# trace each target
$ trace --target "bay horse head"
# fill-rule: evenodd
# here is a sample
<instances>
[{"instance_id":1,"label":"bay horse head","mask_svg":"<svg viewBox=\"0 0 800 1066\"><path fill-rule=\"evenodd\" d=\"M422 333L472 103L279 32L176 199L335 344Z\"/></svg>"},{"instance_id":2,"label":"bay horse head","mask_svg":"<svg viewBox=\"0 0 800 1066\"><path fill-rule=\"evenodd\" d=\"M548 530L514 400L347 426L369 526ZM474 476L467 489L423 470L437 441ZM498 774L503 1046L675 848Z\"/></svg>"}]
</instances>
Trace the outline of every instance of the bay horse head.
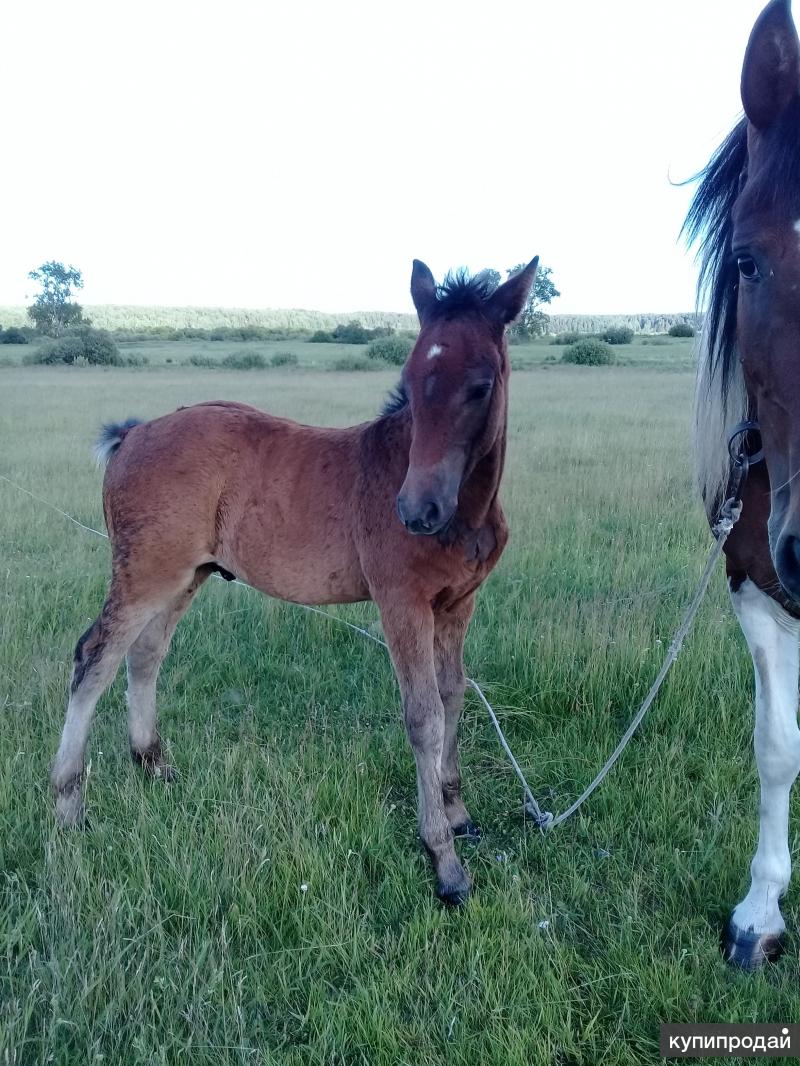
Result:
<instances>
[{"instance_id":1,"label":"bay horse head","mask_svg":"<svg viewBox=\"0 0 800 1066\"><path fill-rule=\"evenodd\" d=\"M741 418L758 419L771 490L768 530L772 565L789 599L800 605L800 401L800 47L789 0L773 0L763 10L752 31L746 51L741 78L741 94L745 115L709 162L687 218L686 230L691 240L702 235L701 283L709 289L709 307L703 330L704 347L697 402L700 479L709 512L720 504L728 474L728 457L723 438Z\"/></svg>"},{"instance_id":2,"label":"bay horse head","mask_svg":"<svg viewBox=\"0 0 800 1066\"><path fill-rule=\"evenodd\" d=\"M449 275L438 287L428 266L414 259L410 290L420 320L420 334L404 367L400 387L410 411L411 433L408 469L396 501L397 513L409 533L433 536L445 530L457 511L461 486L505 431L509 366L505 328L522 313L535 279L538 266L538 256L517 274L493 291L482 274L470 279L464 274Z\"/></svg>"},{"instance_id":3,"label":"bay horse head","mask_svg":"<svg viewBox=\"0 0 800 1066\"><path fill-rule=\"evenodd\" d=\"M737 340L748 394L759 421L772 492L768 527L770 548L779 581L794 600L800 602L800 484L796 476L800 467L800 44L788 0L774 0L763 11L752 32L743 64L741 91L747 122L747 161L740 191L732 212L731 254L737 273Z\"/></svg>"}]
</instances>

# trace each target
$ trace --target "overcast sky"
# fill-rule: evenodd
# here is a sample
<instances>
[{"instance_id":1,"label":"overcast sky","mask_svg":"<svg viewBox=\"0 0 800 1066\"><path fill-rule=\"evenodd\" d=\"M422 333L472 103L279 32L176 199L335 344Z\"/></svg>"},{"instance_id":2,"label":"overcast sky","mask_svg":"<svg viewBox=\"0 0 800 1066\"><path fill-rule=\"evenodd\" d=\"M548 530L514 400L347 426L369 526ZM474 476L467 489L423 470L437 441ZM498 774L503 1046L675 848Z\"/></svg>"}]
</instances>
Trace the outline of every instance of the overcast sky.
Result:
<instances>
[{"instance_id":1,"label":"overcast sky","mask_svg":"<svg viewBox=\"0 0 800 1066\"><path fill-rule=\"evenodd\" d=\"M73 263L85 272L84 302L301 307L328 310L411 310L408 285L412 257L424 258L438 276L450 266L506 268L539 253L563 294L553 310L584 313L688 310L694 303L695 268L677 237L691 192L669 185L699 170L740 113L738 85L744 46L762 0L531 0L297 3L253 2L62 3L4 0L0 20L4 44L0 80L4 109L0 250L0 303L21 303L33 287L26 272L50 257Z\"/></svg>"}]
</instances>

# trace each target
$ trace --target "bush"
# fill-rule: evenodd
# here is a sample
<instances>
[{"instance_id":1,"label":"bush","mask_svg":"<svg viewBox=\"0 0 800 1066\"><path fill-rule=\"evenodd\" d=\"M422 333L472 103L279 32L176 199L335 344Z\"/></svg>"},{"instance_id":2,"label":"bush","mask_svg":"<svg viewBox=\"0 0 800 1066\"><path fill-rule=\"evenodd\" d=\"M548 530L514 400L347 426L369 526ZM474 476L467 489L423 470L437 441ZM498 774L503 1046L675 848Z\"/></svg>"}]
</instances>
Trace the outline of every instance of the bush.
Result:
<instances>
[{"instance_id":1,"label":"bush","mask_svg":"<svg viewBox=\"0 0 800 1066\"><path fill-rule=\"evenodd\" d=\"M123 356L123 365L130 367L141 367L149 365L149 358L144 355L135 353L131 353Z\"/></svg>"},{"instance_id":2,"label":"bush","mask_svg":"<svg viewBox=\"0 0 800 1066\"><path fill-rule=\"evenodd\" d=\"M4 330L0 329L0 343L5 344L28 344L28 336L20 329L16 327L11 327Z\"/></svg>"},{"instance_id":3,"label":"bush","mask_svg":"<svg viewBox=\"0 0 800 1066\"><path fill-rule=\"evenodd\" d=\"M222 361L222 365L227 368L244 370L251 369L264 369L268 365L263 354L259 352L243 352L241 353L233 353L225 357Z\"/></svg>"},{"instance_id":4,"label":"bush","mask_svg":"<svg viewBox=\"0 0 800 1066\"><path fill-rule=\"evenodd\" d=\"M621 345L633 343L634 331L628 327L622 326L617 327L609 327L600 334L600 339L611 345Z\"/></svg>"},{"instance_id":5,"label":"bush","mask_svg":"<svg viewBox=\"0 0 800 1066\"><path fill-rule=\"evenodd\" d=\"M414 342L405 337L391 336L383 339L373 341L367 350L367 356L373 360L379 360L394 365L404 365L413 347Z\"/></svg>"},{"instance_id":6,"label":"bush","mask_svg":"<svg viewBox=\"0 0 800 1066\"><path fill-rule=\"evenodd\" d=\"M615 362L615 356L610 346L601 340L594 338L586 338L566 348L562 356L562 362L594 366L611 364Z\"/></svg>"},{"instance_id":7,"label":"bush","mask_svg":"<svg viewBox=\"0 0 800 1066\"><path fill-rule=\"evenodd\" d=\"M78 328L59 338L50 339L41 344L37 350L26 362L47 364L92 365L122 365L123 361L116 344L108 332L84 326Z\"/></svg>"},{"instance_id":8,"label":"bush","mask_svg":"<svg viewBox=\"0 0 800 1066\"><path fill-rule=\"evenodd\" d=\"M333 363L333 369L337 371L363 371L378 370L383 368L387 365L375 358L371 358L366 355L355 354L341 357Z\"/></svg>"},{"instance_id":9,"label":"bush","mask_svg":"<svg viewBox=\"0 0 800 1066\"><path fill-rule=\"evenodd\" d=\"M288 351L277 352L270 358L270 365L273 367L296 367L298 364L298 358L296 354Z\"/></svg>"},{"instance_id":10,"label":"bush","mask_svg":"<svg viewBox=\"0 0 800 1066\"><path fill-rule=\"evenodd\" d=\"M317 330L310 336L310 341L314 343L329 343L333 342L333 336L329 331Z\"/></svg>"},{"instance_id":11,"label":"bush","mask_svg":"<svg viewBox=\"0 0 800 1066\"><path fill-rule=\"evenodd\" d=\"M569 331L557 335L553 338L551 343L555 345L571 345L585 338L587 335L576 331Z\"/></svg>"},{"instance_id":12,"label":"bush","mask_svg":"<svg viewBox=\"0 0 800 1066\"><path fill-rule=\"evenodd\" d=\"M669 337L680 338L690 338L695 336L695 331L691 324L685 322L680 323L675 323L668 331Z\"/></svg>"},{"instance_id":13,"label":"bush","mask_svg":"<svg viewBox=\"0 0 800 1066\"><path fill-rule=\"evenodd\" d=\"M356 320L352 320L347 323L337 325L332 334L332 340L339 343L358 344L366 344L371 338L371 331L367 330Z\"/></svg>"},{"instance_id":14,"label":"bush","mask_svg":"<svg viewBox=\"0 0 800 1066\"><path fill-rule=\"evenodd\" d=\"M191 354L184 364L204 368L212 368L218 366L218 363L212 358L208 356L197 354Z\"/></svg>"}]
</instances>

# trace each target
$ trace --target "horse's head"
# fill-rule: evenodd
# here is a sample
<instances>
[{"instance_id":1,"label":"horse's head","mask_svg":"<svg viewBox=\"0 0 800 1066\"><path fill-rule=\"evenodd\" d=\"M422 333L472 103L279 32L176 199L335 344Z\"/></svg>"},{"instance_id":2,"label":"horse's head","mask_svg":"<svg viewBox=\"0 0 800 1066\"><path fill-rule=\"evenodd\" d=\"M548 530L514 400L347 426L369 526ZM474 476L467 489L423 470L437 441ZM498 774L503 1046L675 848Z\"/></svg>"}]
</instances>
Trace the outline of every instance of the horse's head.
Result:
<instances>
[{"instance_id":1,"label":"horse's head","mask_svg":"<svg viewBox=\"0 0 800 1066\"><path fill-rule=\"evenodd\" d=\"M509 365L505 329L522 312L535 278L539 260L535 257L526 268L492 292L482 277L451 276L438 288L429 267L415 259L411 279L411 294L420 319L420 335L402 371L401 388L410 406L411 438L408 470L396 502L399 517L410 533L432 535L444 530L456 512L461 484L493 447L505 430Z\"/></svg>"},{"instance_id":2,"label":"horse's head","mask_svg":"<svg viewBox=\"0 0 800 1066\"><path fill-rule=\"evenodd\" d=\"M789 0L773 0L762 13L751 34L743 66L741 91L747 122L747 159L732 217L731 256L737 271L737 338L747 391L759 421L772 493L769 533L770 548L778 578L794 599L800 601L800 421L800 42L792 19Z\"/></svg>"}]
</instances>

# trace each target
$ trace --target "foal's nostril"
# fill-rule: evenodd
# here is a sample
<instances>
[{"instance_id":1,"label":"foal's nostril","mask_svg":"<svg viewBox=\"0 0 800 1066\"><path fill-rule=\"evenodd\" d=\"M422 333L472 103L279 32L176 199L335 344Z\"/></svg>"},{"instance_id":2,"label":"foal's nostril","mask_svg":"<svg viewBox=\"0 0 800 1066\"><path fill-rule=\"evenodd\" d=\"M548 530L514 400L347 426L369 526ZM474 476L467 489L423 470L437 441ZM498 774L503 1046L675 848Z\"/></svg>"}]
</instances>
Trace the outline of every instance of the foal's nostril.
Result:
<instances>
[{"instance_id":1,"label":"foal's nostril","mask_svg":"<svg viewBox=\"0 0 800 1066\"><path fill-rule=\"evenodd\" d=\"M429 529L434 527L439 523L441 515L441 508L436 500L430 499L423 506L421 519L423 524Z\"/></svg>"}]
</instances>

